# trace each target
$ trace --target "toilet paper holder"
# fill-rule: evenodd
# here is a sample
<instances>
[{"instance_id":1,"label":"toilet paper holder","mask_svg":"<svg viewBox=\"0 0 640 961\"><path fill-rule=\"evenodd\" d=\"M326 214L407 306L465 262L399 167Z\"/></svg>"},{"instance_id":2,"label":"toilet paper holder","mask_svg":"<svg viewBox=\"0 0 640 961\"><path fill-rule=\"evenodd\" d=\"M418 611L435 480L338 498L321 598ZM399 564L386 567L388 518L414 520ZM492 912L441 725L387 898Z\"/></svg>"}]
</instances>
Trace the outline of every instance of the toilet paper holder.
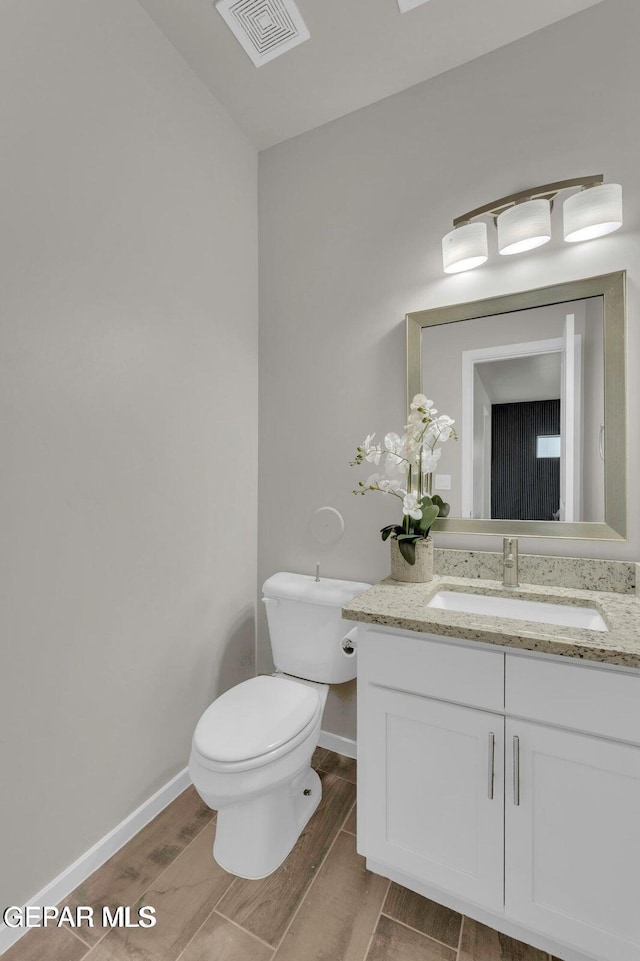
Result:
<instances>
[{"instance_id":1,"label":"toilet paper holder","mask_svg":"<svg viewBox=\"0 0 640 961\"><path fill-rule=\"evenodd\" d=\"M356 637L357 631L357 627L354 627L342 638L341 645L344 656L349 657L353 657L357 652L357 642Z\"/></svg>"}]
</instances>

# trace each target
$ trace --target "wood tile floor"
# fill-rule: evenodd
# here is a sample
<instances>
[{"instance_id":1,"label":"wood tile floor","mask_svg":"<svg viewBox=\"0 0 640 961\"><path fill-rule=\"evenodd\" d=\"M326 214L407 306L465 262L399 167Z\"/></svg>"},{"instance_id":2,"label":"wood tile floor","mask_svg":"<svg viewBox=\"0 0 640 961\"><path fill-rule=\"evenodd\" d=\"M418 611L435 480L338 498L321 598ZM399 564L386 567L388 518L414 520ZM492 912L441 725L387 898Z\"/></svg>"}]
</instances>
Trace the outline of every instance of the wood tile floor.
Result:
<instances>
[{"instance_id":1,"label":"wood tile floor","mask_svg":"<svg viewBox=\"0 0 640 961\"><path fill-rule=\"evenodd\" d=\"M157 926L145 929L53 928L32 930L2 956L2 961L554 961L545 953L511 939L367 871L355 845L355 762L320 748L312 761L323 782L323 800L285 864L266 880L249 881L228 875L213 860L211 852L216 818L190 787L70 896L66 904L92 905L99 916L103 905L152 905L156 908Z\"/></svg>"}]
</instances>

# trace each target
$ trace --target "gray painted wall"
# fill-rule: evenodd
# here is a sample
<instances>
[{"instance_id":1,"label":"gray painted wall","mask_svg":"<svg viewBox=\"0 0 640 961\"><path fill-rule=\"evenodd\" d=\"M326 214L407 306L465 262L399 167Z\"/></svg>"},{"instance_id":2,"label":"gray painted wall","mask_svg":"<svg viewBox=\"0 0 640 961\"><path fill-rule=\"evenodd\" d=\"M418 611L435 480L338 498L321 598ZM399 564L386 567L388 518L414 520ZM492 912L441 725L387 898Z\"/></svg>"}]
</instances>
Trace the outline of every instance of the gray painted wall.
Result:
<instances>
[{"instance_id":1,"label":"gray painted wall","mask_svg":"<svg viewBox=\"0 0 640 961\"><path fill-rule=\"evenodd\" d=\"M3 5L0 36L2 165L0 370L2 477L2 659L0 675L0 904L22 904L186 765L193 728L201 711L217 693L254 672L257 345L257 213L255 152L137 4L129 1L38 0Z\"/></svg>"},{"instance_id":2,"label":"gray painted wall","mask_svg":"<svg viewBox=\"0 0 640 961\"><path fill-rule=\"evenodd\" d=\"M259 584L274 570L311 571L317 558L328 575L373 581L389 573L388 547L379 541L378 528L396 518L394 503L378 494L356 499L350 492L358 474L346 464L367 432L404 424L404 315L411 311L502 294L625 268L629 270L629 360L633 368L639 355L637 254L640 198L640 129L628 107L640 89L640 61L637 56L640 7L634 0L608 0L591 9L412 89L264 152L260 157L260 405ZM557 209L553 242L522 257L499 258L493 234L490 263L468 274L447 276L442 273L440 243L454 216L526 186L597 172L624 185L625 228L613 236L586 244L564 245ZM640 555L640 522L638 498L630 499L630 536L627 544L533 539L521 547L529 552L635 559ZM309 535L308 526L312 511L326 503L343 511L346 522L345 536L336 547L319 549ZM355 734L354 685L335 690L328 705L324 727L349 737ZM497 537L439 536L438 545L497 550ZM630 491L640 483L640 437L634 428L629 433ZM265 623L259 622L259 668L268 670L270 659ZM640 380L630 377L629 410L640 410Z\"/></svg>"}]
</instances>

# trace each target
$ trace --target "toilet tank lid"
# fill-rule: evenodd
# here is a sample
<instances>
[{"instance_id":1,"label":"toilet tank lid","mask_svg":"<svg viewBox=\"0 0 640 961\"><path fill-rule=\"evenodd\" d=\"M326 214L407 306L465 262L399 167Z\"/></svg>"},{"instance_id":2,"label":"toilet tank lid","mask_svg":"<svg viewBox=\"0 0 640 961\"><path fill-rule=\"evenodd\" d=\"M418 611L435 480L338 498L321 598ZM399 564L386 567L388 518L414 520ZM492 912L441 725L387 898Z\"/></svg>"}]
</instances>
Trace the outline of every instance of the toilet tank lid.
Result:
<instances>
[{"instance_id":1,"label":"toilet tank lid","mask_svg":"<svg viewBox=\"0 0 640 961\"><path fill-rule=\"evenodd\" d=\"M293 600L305 603L330 606L340 608L371 587L371 584L367 583L321 577L320 581L316 581L314 576L285 572L279 572L268 578L264 583L262 589L263 597L268 598Z\"/></svg>"}]
</instances>

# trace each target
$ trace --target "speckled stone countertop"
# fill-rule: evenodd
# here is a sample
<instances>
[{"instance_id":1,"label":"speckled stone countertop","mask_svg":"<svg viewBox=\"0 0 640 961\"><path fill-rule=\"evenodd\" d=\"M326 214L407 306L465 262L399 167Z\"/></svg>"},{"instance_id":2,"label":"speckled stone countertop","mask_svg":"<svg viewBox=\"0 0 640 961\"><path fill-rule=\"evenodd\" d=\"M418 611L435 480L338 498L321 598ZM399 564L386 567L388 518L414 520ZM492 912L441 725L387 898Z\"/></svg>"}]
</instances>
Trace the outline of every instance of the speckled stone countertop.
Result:
<instances>
[{"instance_id":1,"label":"speckled stone countertop","mask_svg":"<svg viewBox=\"0 0 640 961\"><path fill-rule=\"evenodd\" d=\"M432 581L425 584L400 583L389 577L358 596L343 609L343 617L350 620L382 625L399 629L475 641L507 647L575 658L640 669L640 599L637 595L536 585L523 585L517 588L504 588L500 582L440 575L436 575ZM606 632L479 614L470 614L426 607L428 602L438 590L446 590L590 607L597 609L610 629Z\"/></svg>"}]
</instances>

